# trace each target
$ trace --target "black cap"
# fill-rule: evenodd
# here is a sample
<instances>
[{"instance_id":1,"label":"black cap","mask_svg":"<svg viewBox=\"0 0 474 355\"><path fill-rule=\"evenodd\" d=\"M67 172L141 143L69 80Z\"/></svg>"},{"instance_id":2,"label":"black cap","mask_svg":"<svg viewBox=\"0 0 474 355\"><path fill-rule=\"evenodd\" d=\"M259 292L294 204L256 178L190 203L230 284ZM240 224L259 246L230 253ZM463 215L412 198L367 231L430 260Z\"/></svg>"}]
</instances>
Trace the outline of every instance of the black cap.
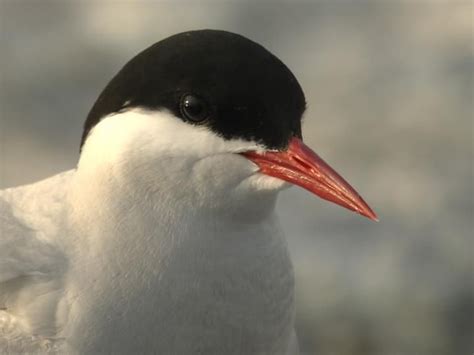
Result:
<instances>
[{"instance_id":1,"label":"black cap","mask_svg":"<svg viewBox=\"0 0 474 355\"><path fill-rule=\"evenodd\" d=\"M301 118L305 108L305 99L302 89L291 71L276 57L260 45L240 35L224 31L212 30L200 30L177 34L158 42L137 55L125 65L107 85L93 106L85 123L81 146L92 128L105 116L135 107L156 110L165 108L181 119L192 124L204 125L225 139L239 138L258 142L271 149L284 149L293 135L301 138ZM205 105L206 114L201 121L189 120L183 109L183 102L189 103L196 98Z\"/></svg>"}]
</instances>

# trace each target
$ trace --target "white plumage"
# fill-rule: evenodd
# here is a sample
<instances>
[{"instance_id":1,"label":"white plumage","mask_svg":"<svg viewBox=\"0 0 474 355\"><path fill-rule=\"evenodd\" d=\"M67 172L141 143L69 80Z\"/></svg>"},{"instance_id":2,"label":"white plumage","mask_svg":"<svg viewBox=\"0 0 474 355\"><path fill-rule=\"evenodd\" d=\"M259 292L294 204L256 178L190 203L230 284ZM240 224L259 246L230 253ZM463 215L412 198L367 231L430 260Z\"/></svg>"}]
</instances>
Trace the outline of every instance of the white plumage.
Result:
<instances>
[{"instance_id":1,"label":"white plumage","mask_svg":"<svg viewBox=\"0 0 474 355\"><path fill-rule=\"evenodd\" d=\"M293 274L286 244L273 211L277 193L286 183L259 173L256 166L236 152L262 149L254 143L238 140L224 140L205 128L186 124L167 112L130 110L106 117L95 127L83 148L77 169L63 173L34 184L1 191L0 198L1 235L0 240L0 351L9 353L55 351L70 353L251 354L288 354L297 348L293 328Z\"/></svg>"}]
</instances>

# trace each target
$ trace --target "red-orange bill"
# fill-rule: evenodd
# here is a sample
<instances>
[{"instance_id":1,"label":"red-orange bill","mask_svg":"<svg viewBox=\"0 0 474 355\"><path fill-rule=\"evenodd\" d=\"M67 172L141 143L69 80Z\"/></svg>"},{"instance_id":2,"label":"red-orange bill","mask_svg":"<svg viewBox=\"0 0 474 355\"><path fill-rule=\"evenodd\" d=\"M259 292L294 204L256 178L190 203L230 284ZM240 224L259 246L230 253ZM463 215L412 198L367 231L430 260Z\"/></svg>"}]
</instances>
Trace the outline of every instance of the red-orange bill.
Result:
<instances>
[{"instance_id":1,"label":"red-orange bill","mask_svg":"<svg viewBox=\"0 0 474 355\"><path fill-rule=\"evenodd\" d=\"M313 151L308 147L299 139L295 137L290 142L287 150L283 151L271 151L263 152L249 151L241 154L259 166L261 173L281 179L299 186L315 194L321 198L337 204L362 215L374 221L378 221L376 214L352 187L333 169Z\"/></svg>"}]
</instances>

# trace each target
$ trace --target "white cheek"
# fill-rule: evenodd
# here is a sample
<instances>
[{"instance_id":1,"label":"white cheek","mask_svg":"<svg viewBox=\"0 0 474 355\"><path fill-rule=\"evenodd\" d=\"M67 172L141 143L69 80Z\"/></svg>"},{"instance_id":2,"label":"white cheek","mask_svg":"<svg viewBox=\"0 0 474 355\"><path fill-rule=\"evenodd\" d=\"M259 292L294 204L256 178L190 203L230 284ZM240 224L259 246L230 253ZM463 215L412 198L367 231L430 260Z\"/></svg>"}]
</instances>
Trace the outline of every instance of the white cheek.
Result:
<instances>
[{"instance_id":1,"label":"white cheek","mask_svg":"<svg viewBox=\"0 0 474 355\"><path fill-rule=\"evenodd\" d=\"M225 140L206 128L187 124L168 112L149 112L141 110L131 110L104 118L91 132L83 147L76 180L86 186L91 186L90 181L103 181L103 186L111 186L111 181L117 184L116 190L125 188L139 200L151 200L155 197L161 201L165 199L195 206L208 206L226 213L239 213L243 210L245 215L259 218L273 209L277 192L289 185L282 180L261 174L257 165L238 153L250 150L264 150L257 143L240 140Z\"/></svg>"},{"instance_id":2,"label":"white cheek","mask_svg":"<svg viewBox=\"0 0 474 355\"><path fill-rule=\"evenodd\" d=\"M134 109L104 118L91 132L83 148L79 170L97 171L106 167L116 175L155 184L157 177L162 184L172 185L179 180L192 185L202 191L212 192L216 189L228 189L236 186L253 175L259 175L257 166L236 153L249 150L263 150L257 143L239 140L225 140L203 126L194 126L186 123L166 111L147 111ZM248 187L254 190L280 188L281 181L263 176L251 179L252 183Z\"/></svg>"},{"instance_id":3,"label":"white cheek","mask_svg":"<svg viewBox=\"0 0 474 355\"><path fill-rule=\"evenodd\" d=\"M247 179L242 183L248 186L249 188L261 191L277 191L282 190L288 188L292 186L292 184L280 179L260 173L255 173Z\"/></svg>"},{"instance_id":4,"label":"white cheek","mask_svg":"<svg viewBox=\"0 0 474 355\"><path fill-rule=\"evenodd\" d=\"M204 126L194 126L184 122L167 111L148 111L140 109L133 109L106 117L95 126L85 144L85 149L93 145L107 155L126 155L125 159L135 155L154 155L158 157L181 157L200 159L214 154L238 152L249 150L259 150L263 148L255 143L239 139L231 140L225 140Z\"/></svg>"}]
</instances>

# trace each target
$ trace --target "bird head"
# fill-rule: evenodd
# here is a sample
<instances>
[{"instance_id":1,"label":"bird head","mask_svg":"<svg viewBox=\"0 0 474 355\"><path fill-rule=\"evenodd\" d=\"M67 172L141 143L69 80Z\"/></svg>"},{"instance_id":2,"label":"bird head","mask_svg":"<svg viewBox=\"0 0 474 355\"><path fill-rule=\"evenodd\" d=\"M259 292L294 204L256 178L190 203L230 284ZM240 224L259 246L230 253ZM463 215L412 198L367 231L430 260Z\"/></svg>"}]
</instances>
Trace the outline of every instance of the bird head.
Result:
<instances>
[{"instance_id":1,"label":"bird head","mask_svg":"<svg viewBox=\"0 0 474 355\"><path fill-rule=\"evenodd\" d=\"M155 44L138 54L121 69L101 93L86 119L81 145L81 165L96 169L106 165L116 179L131 179L151 193L162 194L164 199L191 199L196 206L205 205L221 208L223 204L241 200L247 202L274 195L289 183L299 186L322 198L354 211L371 219L376 219L376 215L351 186L303 142L301 120L306 107L304 94L296 78L280 60L260 45L242 36L225 31L203 30L177 34ZM176 193L171 197L166 193L172 190Z\"/></svg>"}]
</instances>

